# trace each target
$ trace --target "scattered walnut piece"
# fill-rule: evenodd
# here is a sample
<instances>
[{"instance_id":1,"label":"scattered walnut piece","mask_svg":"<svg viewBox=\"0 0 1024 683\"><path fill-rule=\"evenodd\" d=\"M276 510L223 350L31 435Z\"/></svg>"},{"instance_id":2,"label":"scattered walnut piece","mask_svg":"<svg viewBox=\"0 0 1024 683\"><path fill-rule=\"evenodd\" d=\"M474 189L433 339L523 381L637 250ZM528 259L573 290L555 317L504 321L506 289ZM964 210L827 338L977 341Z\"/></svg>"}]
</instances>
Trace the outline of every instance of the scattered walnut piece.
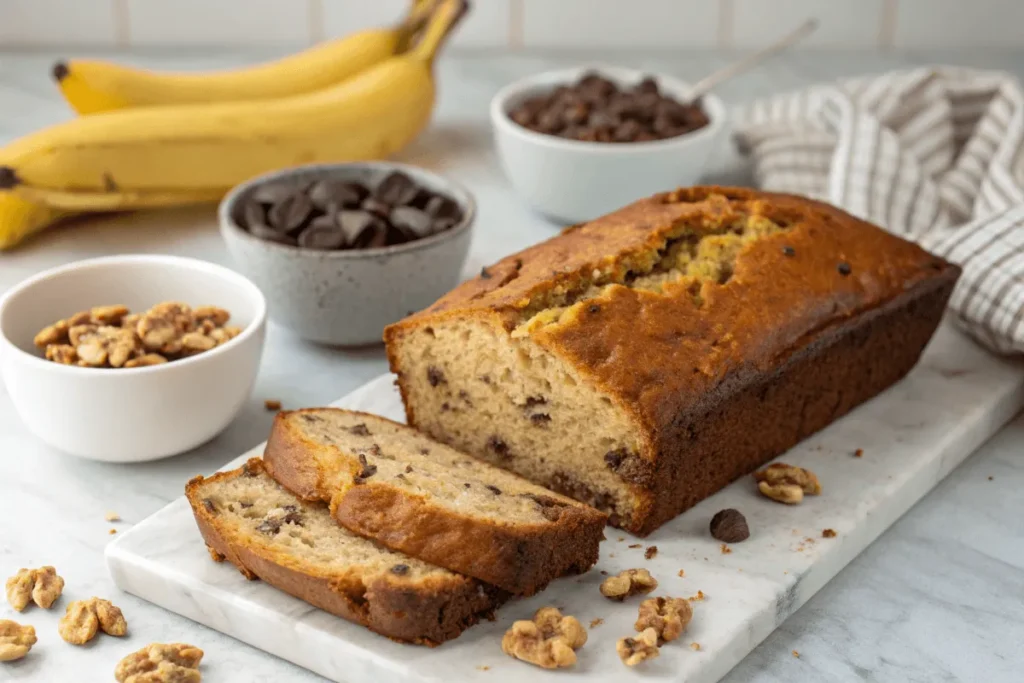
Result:
<instances>
[{"instance_id":1,"label":"scattered walnut piece","mask_svg":"<svg viewBox=\"0 0 1024 683\"><path fill-rule=\"evenodd\" d=\"M167 363L168 359L156 353L147 353L127 361L123 367L128 368L152 366Z\"/></svg>"},{"instance_id":2,"label":"scattered walnut piece","mask_svg":"<svg viewBox=\"0 0 1024 683\"><path fill-rule=\"evenodd\" d=\"M115 528L111 528L108 530L108 534L110 535L114 535L117 533L117 529Z\"/></svg>"},{"instance_id":3,"label":"scattered walnut piece","mask_svg":"<svg viewBox=\"0 0 1024 683\"><path fill-rule=\"evenodd\" d=\"M836 531L830 528L827 528L822 531L822 536L825 538L832 538L836 537L837 533Z\"/></svg>"},{"instance_id":4,"label":"scattered walnut piece","mask_svg":"<svg viewBox=\"0 0 1024 683\"><path fill-rule=\"evenodd\" d=\"M793 657L798 658L799 658L800 655L798 651L794 649L791 653Z\"/></svg>"},{"instance_id":5,"label":"scattered walnut piece","mask_svg":"<svg viewBox=\"0 0 1024 683\"><path fill-rule=\"evenodd\" d=\"M191 645L180 643L165 644L153 643L121 659L114 670L117 683L198 683L201 679L198 668L204 654L202 650Z\"/></svg>"},{"instance_id":6,"label":"scattered walnut piece","mask_svg":"<svg viewBox=\"0 0 1024 683\"><path fill-rule=\"evenodd\" d=\"M121 637L127 633L127 625L121 610L106 600L94 597L87 600L72 601L67 607L66 612L59 622L58 631L63 640L71 644L82 645L92 640L100 629L106 634Z\"/></svg>"},{"instance_id":7,"label":"scattered walnut piece","mask_svg":"<svg viewBox=\"0 0 1024 683\"><path fill-rule=\"evenodd\" d=\"M282 406L281 402L278 400L270 399L266 399L264 402L265 409L269 411L277 411L281 410Z\"/></svg>"},{"instance_id":8,"label":"scattered walnut piece","mask_svg":"<svg viewBox=\"0 0 1024 683\"><path fill-rule=\"evenodd\" d=\"M754 477L758 482L758 489L765 496L782 503L791 504L797 504L802 501L804 494L817 495L821 493L821 486L816 476L810 470L782 463L775 463L760 471L754 473Z\"/></svg>"},{"instance_id":9,"label":"scattered walnut piece","mask_svg":"<svg viewBox=\"0 0 1024 683\"><path fill-rule=\"evenodd\" d=\"M685 571L682 569L680 569L678 573L678 576L681 578L685 577Z\"/></svg>"},{"instance_id":10,"label":"scattered walnut piece","mask_svg":"<svg viewBox=\"0 0 1024 683\"><path fill-rule=\"evenodd\" d=\"M700 651L701 649L701 645L697 642L691 642L690 647L692 650L696 651Z\"/></svg>"},{"instance_id":11,"label":"scattered walnut piece","mask_svg":"<svg viewBox=\"0 0 1024 683\"><path fill-rule=\"evenodd\" d=\"M725 542L720 545L720 550L722 554L730 554L732 551Z\"/></svg>"},{"instance_id":12,"label":"scattered walnut piece","mask_svg":"<svg viewBox=\"0 0 1024 683\"><path fill-rule=\"evenodd\" d=\"M645 569L628 569L615 576L606 578L600 585L600 591L603 596L611 600L620 601L637 594L647 594L657 588L659 582Z\"/></svg>"},{"instance_id":13,"label":"scattered walnut piece","mask_svg":"<svg viewBox=\"0 0 1024 683\"><path fill-rule=\"evenodd\" d=\"M859 448L853 452L854 457L858 457L859 458L863 456L863 449Z\"/></svg>"},{"instance_id":14,"label":"scattered walnut piece","mask_svg":"<svg viewBox=\"0 0 1024 683\"><path fill-rule=\"evenodd\" d=\"M10 620L0 620L0 662L12 661L23 658L37 641L34 628L30 625L22 625Z\"/></svg>"},{"instance_id":15,"label":"scattered walnut piece","mask_svg":"<svg viewBox=\"0 0 1024 683\"><path fill-rule=\"evenodd\" d=\"M636 544L631 544L627 546L628 548L632 549L641 548L642 546L642 544L638 543Z\"/></svg>"},{"instance_id":16,"label":"scattered walnut piece","mask_svg":"<svg viewBox=\"0 0 1024 683\"><path fill-rule=\"evenodd\" d=\"M649 560L656 556L658 550L657 546L653 545L646 548L644 553L645 559Z\"/></svg>"},{"instance_id":17,"label":"scattered walnut piece","mask_svg":"<svg viewBox=\"0 0 1024 683\"><path fill-rule=\"evenodd\" d=\"M698 590L697 594L687 599L692 602L695 601L704 601L706 598L705 594L703 594L702 590Z\"/></svg>"},{"instance_id":18,"label":"scattered walnut piece","mask_svg":"<svg viewBox=\"0 0 1024 683\"><path fill-rule=\"evenodd\" d=\"M597 627L604 623L604 620L601 618L596 618L592 620L591 620L588 626L592 629Z\"/></svg>"},{"instance_id":19,"label":"scattered walnut piece","mask_svg":"<svg viewBox=\"0 0 1024 683\"><path fill-rule=\"evenodd\" d=\"M675 640L681 636L692 618L692 607L687 599L657 597L644 600L640 605L637 619L634 626L637 631L643 631L647 629L654 629L661 643Z\"/></svg>"},{"instance_id":20,"label":"scattered walnut piece","mask_svg":"<svg viewBox=\"0 0 1024 683\"><path fill-rule=\"evenodd\" d=\"M748 525L744 515L737 510L729 508L721 510L712 517L710 524L710 533L716 539L728 543L742 542L748 538L750 534Z\"/></svg>"},{"instance_id":21,"label":"scattered walnut piece","mask_svg":"<svg viewBox=\"0 0 1024 683\"><path fill-rule=\"evenodd\" d=\"M31 601L40 607L47 609L60 597L64 586L64 581L56 572L55 568L51 566L46 566L36 569L30 569L22 568L13 576L7 579L5 588L8 602L17 611L23 611Z\"/></svg>"},{"instance_id":22,"label":"scattered walnut piece","mask_svg":"<svg viewBox=\"0 0 1024 683\"><path fill-rule=\"evenodd\" d=\"M572 666L576 663L576 651L588 641L586 631L575 617L563 615L556 607L545 607L537 611L532 621L521 620L515 622L502 638L502 650L508 655L544 668L560 668Z\"/></svg>"},{"instance_id":23,"label":"scattered walnut piece","mask_svg":"<svg viewBox=\"0 0 1024 683\"><path fill-rule=\"evenodd\" d=\"M617 653L625 665L632 667L646 660L655 658L659 656L658 636L655 628L647 628L635 637L626 637L618 640L616 646Z\"/></svg>"}]
</instances>

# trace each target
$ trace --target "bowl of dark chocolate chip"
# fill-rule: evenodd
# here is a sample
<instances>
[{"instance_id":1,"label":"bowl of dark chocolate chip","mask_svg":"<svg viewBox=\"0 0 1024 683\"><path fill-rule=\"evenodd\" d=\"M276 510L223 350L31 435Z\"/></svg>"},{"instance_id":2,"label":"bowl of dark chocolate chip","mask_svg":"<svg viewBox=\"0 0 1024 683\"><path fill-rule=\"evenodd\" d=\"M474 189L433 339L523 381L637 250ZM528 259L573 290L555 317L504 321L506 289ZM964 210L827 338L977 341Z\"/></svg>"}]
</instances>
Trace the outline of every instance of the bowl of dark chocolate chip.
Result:
<instances>
[{"instance_id":1,"label":"bowl of dark chocolate chip","mask_svg":"<svg viewBox=\"0 0 1024 683\"><path fill-rule=\"evenodd\" d=\"M723 103L712 94L691 102L689 84L667 75L609 66L598 66L552 71L530 76L505 87L492 99L490 112L495 142L502 167L516 192L537 211L562 224L588 221L653 193L699 183L724 129L727 115Z\"/></svg>"},{"instance_id":2,"label":"bowl of dark chocolate chip","mask_svg":"<svg viewBox=\"0 0 1024 683\"><path fill-rule=\"evenodd\" d=\"M257 177L232 190L221 203L219 214L220 230L239 269L260 287L268 301L270 319L312 342L345 346L379 343L385 326L427 306L458 284L469 247L475 212L475 201L466 189L447 178L419 167L385 162L305 165Z\"/></svg>"}]
</instances>

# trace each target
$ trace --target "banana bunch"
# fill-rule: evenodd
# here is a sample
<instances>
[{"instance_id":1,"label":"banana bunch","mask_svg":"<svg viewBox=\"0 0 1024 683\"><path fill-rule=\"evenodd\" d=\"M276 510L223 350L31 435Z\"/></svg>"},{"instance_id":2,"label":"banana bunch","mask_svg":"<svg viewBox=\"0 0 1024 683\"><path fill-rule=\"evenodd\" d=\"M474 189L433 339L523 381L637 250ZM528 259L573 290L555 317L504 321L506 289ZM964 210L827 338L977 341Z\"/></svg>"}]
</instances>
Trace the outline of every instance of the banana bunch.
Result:
<instances>
[{"instance_id":1,"label":"banana bunch","mask_svg":"<svg viewBox=\"0 0 1024 683\"><path fill-rule=\"evenodd\" d=\"M128 210L216 201L230 188L252 176L283 167L316 162L368 160L385 157L407 145L428 124L436 97L431 63L448 35L467 10L467 0L416 0L404 22L391 30L367 31L319 46L277 62L235 71L194 75L149 73L98 62L59 63L54 71L62 92L76 111L89 115L33 133L0 149L0 249L8 248L65 216L81 212Z\"/></svg>"}]
</instances>

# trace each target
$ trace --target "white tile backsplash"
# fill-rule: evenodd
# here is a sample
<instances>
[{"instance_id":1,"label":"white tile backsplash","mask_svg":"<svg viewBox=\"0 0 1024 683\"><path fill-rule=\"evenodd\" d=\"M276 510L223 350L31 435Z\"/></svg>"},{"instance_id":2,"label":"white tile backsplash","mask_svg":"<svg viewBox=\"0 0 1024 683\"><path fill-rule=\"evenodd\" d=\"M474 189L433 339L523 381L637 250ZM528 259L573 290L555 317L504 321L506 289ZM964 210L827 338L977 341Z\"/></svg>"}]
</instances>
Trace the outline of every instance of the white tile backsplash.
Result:
<instances>
[{"instance_id":1,"label":"white tile backsplash","mask_svg":"<svg viewBox=\"0 0 1024 683\"><path fill-rule=\"evenodd\" d=\"M880 40L884 0L859 0L852 2L829 0L732 0L734 6L731 39L735 45L746 47L759 47L769 44L789 32L808 19L817 17L819 24L815 32L799 44L803 47L826 47L841 48L876 47Z\"/></svg>"},{"instance_id":2,"label":"white tile backsplash","mask_svg":"<svg viewBox=\"0 0 1024 683\"><path fill-rule=\"evenodd\" d=\"M817 32L802 44L808 48L910 49L944 47L1004 49L1024 49L1024 0L472 0L473 8L452 40L454 47L516 49L547 48L758 48L813 15L822 22ZM393 22L406 11L411 0L0 0L0 49L27 46L61 47L90 46L304 45L320 39Z\"/></svg>"},{"instance_id":3,"label":"white tile backsplash","mask_svg":"<svg viewBox=\"0 0 1024 683\"><path fill-rule=\"evenodd\" d=\"M894 37L895 48L975 47L1024 49L1024 0L899 0Z\"/></svg>"},{"instance_id":4,"label":"white tile backsplash","mask_svg":"<svg viewBox=\"0 0 1024 683\"><path fill-rule=\"evenodd\" d=\"M718 40L720 7L718 0L523 0L523 47L572 48L596 46L614 48L644 47L649 48L686 48L714 47Z\"/></svg>"},{"instance_id":5,"label":"white tile backsplash","mask_svg":"<svg viewBox=\"0 0 1024 683\"><path fill-rule=\"evenodd\" d=\"M296 45L310 43L310 7L312 0L129 0L127 5L129 42L133 45ZM75 0L81 3L90 3L94 0Z\"/></svg>"},{"instance_id":6,"label":"white tile backsplash","mask_svg":"<svg viewBox=\"0 0 1024 683\"><path fill-rule=\"evenodd\" d=\"M339 36L365 28L390 25L397 22L408 10L411 4L409 0L323 0L323 35L331 37ZM478 0L473 3L471 12L463 19L452 39L452 45L460 47L505 47L509 40L510 0Z\"/></svg>"},{"instance_id":7,"label":"white tile backsplash","mask_svg":"<svg viewBox=\"0 0 1024 683\"><path fill-rule=\"evenodd\" d=\"M114 0L0 0L0 47L15 46L50 45L54 46L71 45L107 46L117 44L117 35Z\"/></svg>"}]
</instances>

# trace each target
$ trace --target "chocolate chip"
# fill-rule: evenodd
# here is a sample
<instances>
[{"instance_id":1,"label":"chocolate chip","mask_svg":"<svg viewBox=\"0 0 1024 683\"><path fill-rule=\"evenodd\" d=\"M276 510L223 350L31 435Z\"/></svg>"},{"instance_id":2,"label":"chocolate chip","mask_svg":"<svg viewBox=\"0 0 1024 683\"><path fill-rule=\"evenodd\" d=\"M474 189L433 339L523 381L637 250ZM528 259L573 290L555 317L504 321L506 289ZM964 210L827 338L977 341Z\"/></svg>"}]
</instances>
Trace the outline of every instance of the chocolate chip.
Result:
<instances>
[{"instance_id":1,"label":"chocolate chip","mask_svg":"<svg viewBox=\"0 0 1024 683\"><path fill-rule=\"evenodd\" d=\"M506 458L510 457L509 447L501 438L496 435L492 435L487 442L487 448L489 449L501 458Z\"/></svg>"},{"instance_id":2,"label":"chocolate chip","mask_svg":"<svg viewBox=\"0 0 1024 683\"><path fill-rule=\"evenodd\" d=\"M391 573L399 576L403 576L408 574L410 570L409 566L405 564L396 564L389 569Z\"/></svg>"},{"instance_id":3,"label":"chocolate chip","mask_svg":"<svg viewBox=\"0 0 1024 683\"><path fill-rule=\"evenodd\" d=\"M320 250L332 250L339 249L345 246L347 241L345 233L332 217L322 216L313 221L311 225L299 233L297 240L298 246L309 249Z\"/></svg>"},{"instance_id":4,"label":"chocolate chip","mask_svg":"<svg viewBox=\"0 0 1024 683\"><path fill-rule=\"evenodd\" d=\"M243 211L243 227L251 229L252 226L259 225L269 228L266 223L266 210L263 204L255 200L251 200L245 203Z\"/></svg>"},{"instance_id":5,"label":"chocolate chip","mask_svg":"<svg viewBox=\"0 0 1024 683\"><path fill-rule=\"evenodd\" d=\"M265 205L274 205L286 199L296 193L298 189L294 184L288 183L268 183L256 187L251 195L251 199Z\"/></svg>"},{"instance_id":6,"label":"chocolate chip","mask_svg":"<svg viewBox=\"0 0 1024 683\"><path fill-rule=\"evenodd\" d=\"M377 473L377 466L369 464L365 455L363 454L358 454L358 459L362 469L360 473L354 477L353 482L356 484L363 484L369 478Z\"/></svg>"},{"instance_id":7,"label":"chocolate chip","mask_svg":"<svg viewBox=\"0 0 1024 683\"><path fill-rule=\"evenodd\" d=\"M450 198L440 195L433 195L427 202L423 208L428 215L436 219L447 219L458 222L462 217L462 212L458 204Z\"/></svg>"},{"instance_id":8,"label":"chocolate chip","mask_svg":"<svg viewBox=\"0 0 1024 683\"><path fill-rule=\"evenodd\" d=\"M257 223L249 226L249 232L255 237L268 241L296 246L297 242L295 238L285 233L280 232L264 224Z\"/></svg>"},{"instance_id":9,"label":"chocolate chip","mask_svg":"<svg viewBox=\"0 0 1024 683\"><path fill-rule=\"evenodd\" d=\"M486 488L490 491L496 495L501 495L501 491L498 487L491 485L486 485Z\"/></svg>"},{"instance_id":10,"label":"chocolate chip","mask_svg":"<svg viewBox=\"0 0 1024 683\"><path fill-rule=\"evenodd\" d=\"M613 469L618 469L621 465L624 459L627 457L628 453L625 449L615 449L617 450L610 451L605 454L604 459L608 466Z\"/></svg>"},{"instance_id":11,"label":"chocolate chip","mask_svg":"<svg viewBox=\"0 0 1024 683\"><path fill-rule=\"evenodd\" d=\"M551 418L549 414L542 413L531 414L529 419L534 425L538 426L546 424L550 422Z\"/></svg>"},{"instance_id":12,"label":"chocolate chip","mask_svg":"<svg viewBox=\"0 0 1024 683\"><path fill-rule=\"evenodd\" d=\"M254 504L250 502L240 502L239 505L242 509L247 509L253 507Z\"/></svg>"},{"instance_id":13,"label":"chocolate chip","mask_svg":"<svg viewBox=\"0 0 1024 683\"><path fill-rule=\"evenodd\" d=\"M733 543L740 542L749 538L750 532L745 518L737 509L722 509L712 517L710 524L710 533L716 539L726 543Z\"/></svg>"},{"instance_id":14,"label":"chocolate chip","mask_svg":"<svg viewBox=\"0 0 1024 683\"><path fill-rule=\"evenodd\" d=\"M444 402L441 406L441 410L442 412L446 412L450 410L450 405L448 402Z\"/></svg>"},{"instance_id":15,"label":"chocolate chip","mask_svg":"<svg viewBox=\"0 0 1024 683\"><path fill-rule=\"evenodd\" d=\"M790 257L795 256L795 249L792 247L787 245L782 247L782 252L784 256Z\"/></svg>"},{"instance_id":16,"label":"chocolate chip","mask_svg":"<svg viewBox=\"0 0 1024 683\"><path fill-rule=\"evenodd\" d=\"M600 306L596 304L592 304L588 307L588 311L592 314L598 313L600 310Z\"/></svg>"},{"instance_id":17,"label":"chocolate chip","mask_svg":"<svg viewBox=\"0 0 1024 683\"><path fill-rule=\"evenodd\" d=\"M467 488L467 489L471 487L471 484L469 482L465 482L467 483L464 483L464 487Z\"/></svg>"},{"instance_id":18,"label":"chocolate chip","mask_svg":"<svg viewBox=\"0 0 1024 683\"><path fill-rule=\"evenodd\" d=\"M427 369L427 377L428 381L432 387L435 387L442 383L447 383L444 375L442 371L434 366L429 366Z\"/></svg>"},{"instance_id":19,"label":"chocolate chip","mask_svg":"<svg viewBox=\"0 0 1024 683\"><path fill-rule=\"evenodd\" d=\"M317 422L321 419L314 415L307 413L300 413L299 417L308 423L313 423Z\"/></svg>"},{"instance_id":20,"label":"chocolate chip","mask_svg":"<svg viewBox=\"0 0 1024 683\"><path fill-rule=\"evenodd\" d=\"M525 408L530 408L539 405L543 405L547 404L547 400L544 396L540 395L526 397Z\"/></svg>"},{"instance_id":21,"label":"chocolate chip","mask_svg":"<svg viewBox=\"0 0 1024 683\"><path fill-rule=\"evenodd\" d=\"M213 513L217 512L216 506L212 500L208 498L204 498L202 501L204 507L208 512Z\"/></svg>"},{"instance_id":22,"label":"chocolate chip","mask_svg":"<svg viewBox=\"0 0 1024 683\"><path fill-rule=\"evenodd\" d=\"M412 473L413 471L413 469L411 465L407 465L405 469L405 473Z\"/></svg>"},{"instance_id":23,"label":"chocolate chip","mask_svg":"<svg viewBox=\"0 0 1024 683\"><path fill-rule=\"evenodd\" d=\"M302 526L302 515L297 511L291 510L280 520L281 524L290 523L300 526Z\"/></svg>"},{"instance_id":24,"label":"chocolate chip","mask_svg":"<svg viewBox=\"0 0 1024 683\"><path fill-rule=\"evenodd\" d=\"M399 230L410 240L414 240L428 236L433 232L433 222L428 214L416 208L407 206L400 206L390 211L390 224Z\"/></svg>"},{"instance_id":25,"label":"chocolate chip","mask_svg":"<svg viewBox=\"0 0 1024 683\"><path fill-rule=\"evenodd\" d=\"M377 187L374 194L380 201L391 206L398 206L407 205L415 199L419 189L405 173L395 171L385 177Z\"/></svg>"},{"instance_id":26,"label":"chocolate chip","mask_svg":"<svg viewBox=\"0 0 1024 683\"><path fill-rule=\"evenodd\" d=\"M313 209L312 203L307 195L301 192L297 192L276 203L269 209L267 216L270 227L285 233L293 233L304 227L311 216Z\"/></svg>"},{"instance_id":27,"label":"chocolate chip","mask_svg":"<svg viewBox=\"0 0 1024 683\"><path fill-rule=\"evenodd\" d=\"M484 268L481 268L480 275L481 279L490 279L493 277L486 267L482 267Z\"/></svg>"},{"instance_id":28,"label":"chocolate chip","mask_svg":"<svg viewBox=\"0 0 1024 683\"><path fill-rule=\"evenodd\" d=\"M641 93L659 94L659 87L657 81L652 77L646 77L634 87L634 91Z\"/></svg>"},{"instance_id":29,"label":"chocolate chip","mask_svg":"<svg viewBox=\"0 0 1024 683\"><path fill-rule=\"evenodd\" d=\"M370 436L371 434L367 427L364 423L361 423L349 428L348 431L354 435L361 436Z\"/></svg>"},{"instance_id":30,"label":"chocolate chip","mask_svg":"<svg viewBox=\"0 0 1024 683\"><path fill-rule=\"evenodd\" d=\"M313 184L308 191L309 198L313 205L322 211L327 212L332 208L354 208L359 206L363 199L367 196L368 192L364 187L336 179L322 179Z\"/></svg>"},{"instance_id":31,"label":"chocolate chip","mask_svg":"<svg viewBox=\"0 0 1024 683\"><path fill-rule=\"evenodd\" d=\"M280 531L281 521L276 519L266 518L256 527L256 531L269 535L275 535Z\"/></svg>"},{"instance_id":32,"label":"chocolate chip","mask_svg":"<svg viewBox=\"0 0 1024 683\"><path fill-rule=\"evenodd\" d=\"M384 222L377 216L367 211L359 210L344 210L337 213L336 220L348 246L356 249L369 247L379 233L382 240L385 229Z\"/></svg>"},{"instance_id":33,"label":"chocolate chip","mask_svg":"<svg viewBox=\"0 0 1024 683\"><path fill-rule=\"evenodd\" d=\"M849 275L852 271L850 264L846 262L840 262L837 267L838 272L842 275L845 276Z\"/></svg>"},{"instance_id":34,"label":"chocolate chip","mask_svg":"<svg viewBox=\"0 0 1024 683\"><path fill-rule=\"evenodd\" d=\"M562 511L569 505L548 496L533 494L522 494L523 496L532 500L538 505L543 516L550 521L557 521L561 518Z\"/></svg>"}]
</instances>

